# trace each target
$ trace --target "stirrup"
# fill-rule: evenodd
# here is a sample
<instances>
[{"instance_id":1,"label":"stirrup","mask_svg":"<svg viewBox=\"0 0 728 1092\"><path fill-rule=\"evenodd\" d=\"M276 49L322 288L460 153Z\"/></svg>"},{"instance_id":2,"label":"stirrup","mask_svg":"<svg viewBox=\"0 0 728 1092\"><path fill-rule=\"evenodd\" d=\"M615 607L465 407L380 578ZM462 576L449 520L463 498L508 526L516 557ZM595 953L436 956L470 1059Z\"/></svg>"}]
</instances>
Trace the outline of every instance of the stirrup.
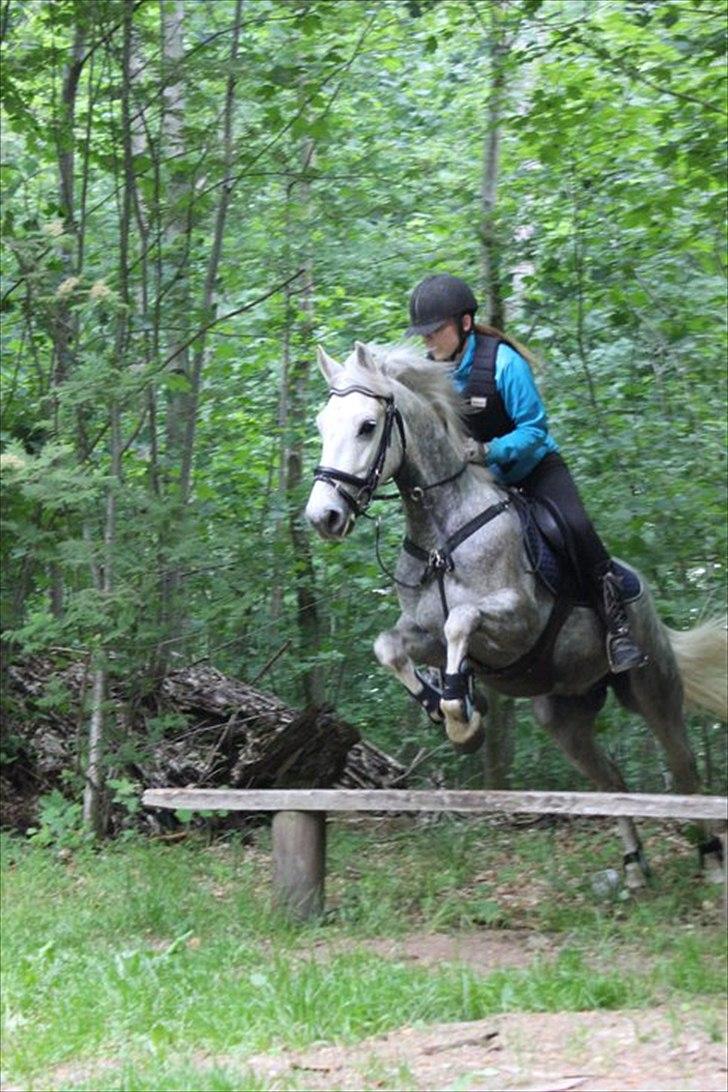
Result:
<instances>
[{"instance_id":1,"label":"stirrup","mask_svg":"<svg viewBox=\"0 0 728 1092\"><path fill-rule=\"evenodd\" d=\"M606 639L606 650L611 674L619 674L644 667L649 661L648 656L635 644L630 635L628 629L624 629L618 632L608 632Z\"/></svg>"}]
</instances>

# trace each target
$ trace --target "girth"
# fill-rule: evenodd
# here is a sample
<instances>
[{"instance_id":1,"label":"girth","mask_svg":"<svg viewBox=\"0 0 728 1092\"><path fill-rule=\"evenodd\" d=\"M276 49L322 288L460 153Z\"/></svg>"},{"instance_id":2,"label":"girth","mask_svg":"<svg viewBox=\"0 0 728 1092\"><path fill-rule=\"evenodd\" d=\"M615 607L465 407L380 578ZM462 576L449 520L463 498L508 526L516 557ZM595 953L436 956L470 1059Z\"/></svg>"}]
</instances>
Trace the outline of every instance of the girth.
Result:
<instances>
[{"instance_id":1,"label":"girth","mask_svg":"<svg viewBox=\"0 0 728 1092\"><path fill-rule=\"evenodd\" d=\"M484 664L468 653L468 659L479 667L483 675L496 681L520 678L527 684L528 692L522 696L534 696L547 693L552 689L554 680L553 655L556 640L563 626L573 609L574 602L560 595L555 597L549 617L535 644L515 661L500 668L494 668Z\"/></svg>"}]
</instances>

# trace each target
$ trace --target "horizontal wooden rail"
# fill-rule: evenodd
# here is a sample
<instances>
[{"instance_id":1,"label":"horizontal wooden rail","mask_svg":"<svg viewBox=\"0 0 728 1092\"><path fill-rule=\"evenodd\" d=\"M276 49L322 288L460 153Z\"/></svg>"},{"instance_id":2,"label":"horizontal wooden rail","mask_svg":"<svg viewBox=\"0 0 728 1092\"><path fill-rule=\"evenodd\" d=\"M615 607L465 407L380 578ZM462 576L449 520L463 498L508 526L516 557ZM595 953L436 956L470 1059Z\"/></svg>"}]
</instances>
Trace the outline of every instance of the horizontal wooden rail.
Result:
<instances>
[{"instance_id":1,"label":"horizontal wooden rail","mask_svg":"<svg viewBox=\"0 0 728 1092\"><path fill-rule=\"evenodd\" d=\"M593 816L727 821L728 817L728 802L725 797L698 795L520 791L425 790L387 789L365 790L330 789L200 789L167 788L146 790L141 800L145 806L165 809L256 812L261 811L342 812L421 812L444 811L487 814L559 814L575 816Z\"/></svg>"},{"instance_id":2,"label":"horizontal wooden rail","mask_svg":"<svg viewBox=\"0 0 728 1092\"><path fill-rule=\"evenodd\" d=\"M275 902L291 916L301 921L317 917L323 909L326 862L326 812L426 812L443 811L477 814L548 814L718 821L724 829L728 818L728 801L723 797L701 795L584 793L568 792L375 789L371 790L315 789L200 789L169 788L145 790L142 798L144 806L168 809L202 811L274 812L272 832L273 888ZM722 835L724 854L728 848L726 834ZM728 886L725 904L728 908Z\"/></svg>"}]
</instances>

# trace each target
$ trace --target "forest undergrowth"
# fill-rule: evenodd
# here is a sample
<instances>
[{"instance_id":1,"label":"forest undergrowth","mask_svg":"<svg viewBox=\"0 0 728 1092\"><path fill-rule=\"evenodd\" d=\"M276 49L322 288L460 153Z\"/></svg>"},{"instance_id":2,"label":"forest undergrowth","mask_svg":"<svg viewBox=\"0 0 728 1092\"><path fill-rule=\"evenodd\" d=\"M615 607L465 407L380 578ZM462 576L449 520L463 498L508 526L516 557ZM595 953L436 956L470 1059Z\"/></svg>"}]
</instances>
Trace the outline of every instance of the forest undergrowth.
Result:
<instances>
[{"instance_id":1,"label":"forest undergrowth","mask_svg":"<svg viewBox=\"0 0 728 1092\"><path fill-rule=\"evenodd\" d=\"M605 901L593 891L594 871L614 866L619 858L617 837L606 823L562 821L549 828L449 819L429 824L402 819L332 824L326 912L318 924L294 928L270 909L269 827L255 827L248 836L209 841L197 834L173 840L143 840L135 835L100 849L39 847L12 835L3 845L3 1087L30 1089L268 1088L246 1066L250 1054L329 1042L348 1044L407 1025L476 1020L496 1013L639 1009L668 1004L678 1020L695 1010L712 1038L723 1037L716 1004L725 991L725 941L720 921L720 893L699 880L695 853L677 826L645 825L646 847L655 871L650 888L637 899L617 891ZM519 946L519 959L511 966L466 959L468 941ZM408 959L407 946L416 934L421 953L443 934L459 938L464 958Z\"/></svg>"}]
</instances>

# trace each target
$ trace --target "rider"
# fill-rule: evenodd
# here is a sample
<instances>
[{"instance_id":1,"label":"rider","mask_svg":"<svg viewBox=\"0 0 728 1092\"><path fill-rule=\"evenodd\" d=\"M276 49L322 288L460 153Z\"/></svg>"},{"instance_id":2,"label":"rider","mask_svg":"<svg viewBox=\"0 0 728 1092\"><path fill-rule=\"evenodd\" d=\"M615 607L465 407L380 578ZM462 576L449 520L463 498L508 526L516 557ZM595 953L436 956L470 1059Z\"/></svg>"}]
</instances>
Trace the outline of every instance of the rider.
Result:
<instances>
[{"instance_id":1,"label":"rider","mask_svg":"<svg viewBox=\"0 0 728 1092\"><path fill-rule=\"evenodd\" d=\"M613 568L611 558L587 514L573 478L549 432L546 413L526 359L511 340L492 327L475 324L474 317L479 305L470 287L460 278L443 273L428 276L415 287L409 300L410 324L406 335L422 335L430 358L451 365L453 386L467 396L474 360L482 360L487 337L498 339L494 365L494 391L486 398L473 399L473 411L465 420L477 447L476 460L486 465L502 485L517 485L525 494L545 498L554 503L563 514L572 530L581 565L607 630L606 646L610 669L615 674L643 666L648 660L631 636L623 600L621 580Z\"/></svg>"}]
</instances>

